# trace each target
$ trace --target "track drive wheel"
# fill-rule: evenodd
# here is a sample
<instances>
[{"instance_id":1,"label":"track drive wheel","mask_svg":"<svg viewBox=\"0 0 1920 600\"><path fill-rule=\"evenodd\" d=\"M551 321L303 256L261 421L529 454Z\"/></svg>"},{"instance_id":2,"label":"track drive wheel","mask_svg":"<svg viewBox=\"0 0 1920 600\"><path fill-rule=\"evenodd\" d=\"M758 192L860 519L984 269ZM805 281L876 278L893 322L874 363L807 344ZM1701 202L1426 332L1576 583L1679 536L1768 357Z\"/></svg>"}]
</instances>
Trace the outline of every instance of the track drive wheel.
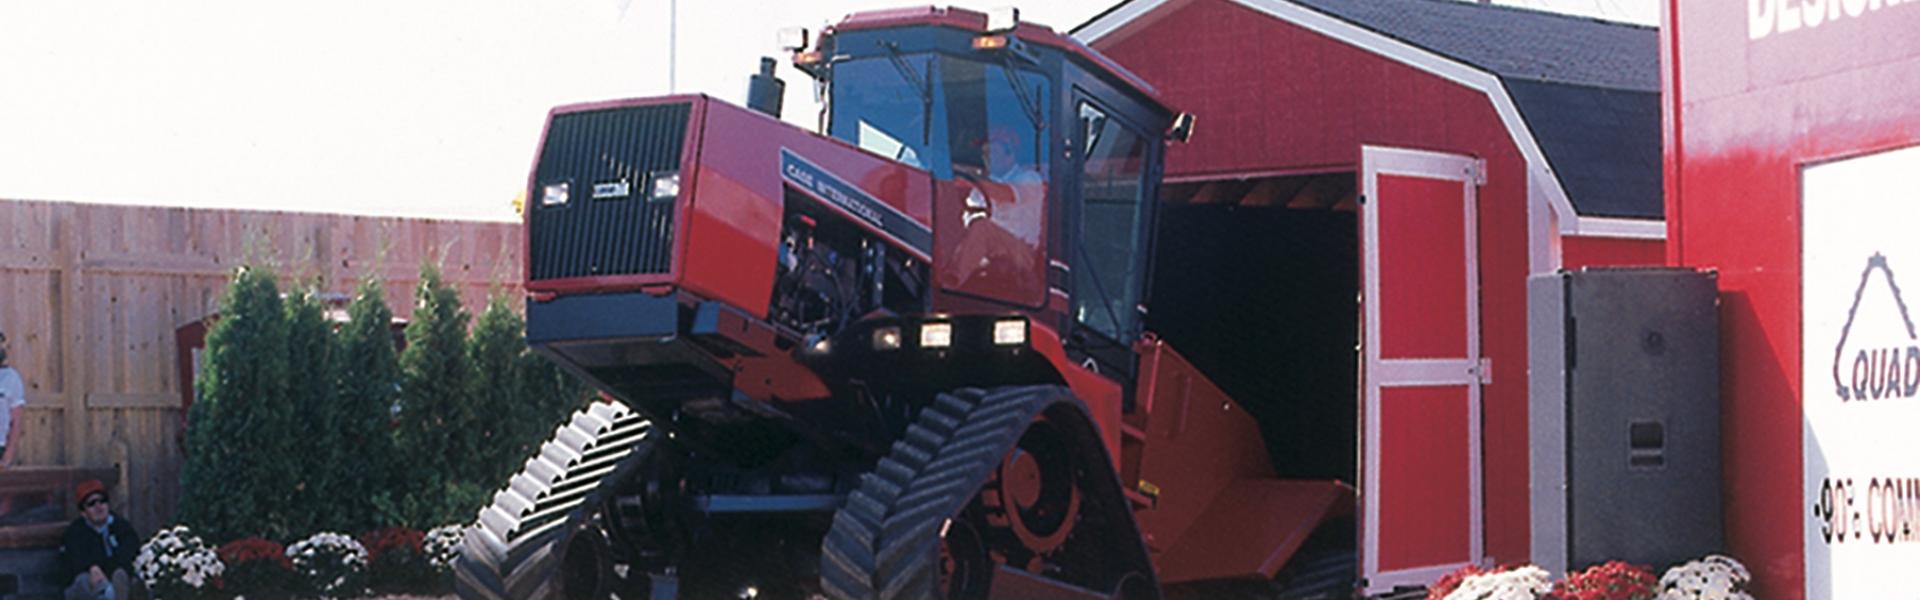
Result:
<instances>
[{"instance_id":1,"label":"track drive wheel","mask_svg":"<svg viewBox=\"0 0 1920 600\"><path fill-rule=\"evenodd\" d=\"M570 551L591 544L591 537L582 538L581 530L600 531L590 525L602 506L594 493L616 468L631 457L644 457L649 451L646 421L619 403L597 403L579 412L557 432L495 498L492 505L482 510L476 523L466 529L454 567L456 594L466 600L526 600L560 598L563 555L572 554L576 563L582 553ZM600 537L603 550L607 546L604 536Z\"/></svg>"},{"instance_id":2,"label":"track drive wheel","mask_svg":"<svg viewBox=\"0 0 1920 600\"><path fill-rule=\"evenodd\" d=\"M557 568L555 543L563 532L555 529L520 539L510 546L496 545L469 531L462 542L461 553L455 564L455 587L458 597L469 600L504 600L510 598L544 599L557 598L552 581Z\"/></svg>"},{"instance_id":3,"label":"track drive wheel","mask_svg":"<svg viewBox=\"0 0 1920 600\"><path fill-rule=\"evenodd\" d=\"M1097 431L1083 405L1067 390L1054 385L961 391L936 397L848 498L822 545L821 586L831 598L860 599L984 598L992 595L998 575L1011 570L1097 595L1158 598L1152 568Z\"/></svg>"}]
</instances>

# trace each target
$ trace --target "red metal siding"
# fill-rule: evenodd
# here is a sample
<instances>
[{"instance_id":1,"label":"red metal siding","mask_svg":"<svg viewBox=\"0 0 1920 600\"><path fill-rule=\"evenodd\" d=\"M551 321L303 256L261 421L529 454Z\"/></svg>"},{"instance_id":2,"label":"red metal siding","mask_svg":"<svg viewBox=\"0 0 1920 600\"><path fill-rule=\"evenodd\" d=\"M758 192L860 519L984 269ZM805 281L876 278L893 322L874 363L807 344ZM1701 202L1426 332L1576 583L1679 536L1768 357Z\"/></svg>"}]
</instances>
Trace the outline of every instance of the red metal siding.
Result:
<instances>
[{"instance_id":1,"label":"red metal siding","mask_svg":"<svg viewBox=\"0 0 1920 600\"><path fill-rule=\"evenodd\" d=\"M1662 40L1667 109L1666 154L1670 263L1719 269L1722 294L1722 377L1726 503L1729 550L1750 566L1756 578L1755 598L1799 598L1804 596L1802 530L1808 507L1802 499L1801 443L1800 167L1809 163L1920 143L1920 43L1911 34L1920 30L1920 6L1873 3L1869 16L1835 20L1822 26L1750 39L1747 2L1669 2L1667 29Z\"/></svg>"},{"instance_id":2,"label":"red metal siding","mask_svg":"<svg viewBox=\"0 0 1920 600\"><path fill-rule=\"evenodd\" d=\"M1160 88L1169 101L1199 117L1193 142L1175 147L1168 159L1167 174L1172 177L1316 167L1351 168L1357 164L1360 143L1444 150L1513 153L1512 146L1484 95L1348 45L1287 24L1265 14L1219 0L1197 0L1173 9L1144 29L1117 32L1095 43L1095 47Z\"/></svg>"},{"instance_id":3,"label":"red metal siding","mask_svg":"<svg viewBox=\"0 0 1920 600\"><path fill-rule=\"evenodd\" d=\"M1562 267L1570 270L1588 267L1649 266L1665 264L1665 242L1661 240L1579 237L1562 237Z\"/></svg>"},{"instance_id":4,"label":"red metal siding","mask_svg":"<svg viewBox=\"0 0 1920 600\"><path fill-rule=\"evenodd\" d=\"M1169 102L1195 114L1199 121L1192 143L1174 146L1168 160L1167 175L1180 177L1291 169L1357 170L1362 144L1426 149L1475 156L1487 160L1488 184L1479 189L1479 223L1483 318L1482 352L1494 362L1494 381L1483 392L1486 551L1498 562L1526 560L1529 552L1526 409L1525 277L1528 269L1525 163L1485 94L1222 0L1194 0L1161 8L1161 14L1141 20L1096 42L1094 46L1158 87Z\"/></svg>"}]
</instances>

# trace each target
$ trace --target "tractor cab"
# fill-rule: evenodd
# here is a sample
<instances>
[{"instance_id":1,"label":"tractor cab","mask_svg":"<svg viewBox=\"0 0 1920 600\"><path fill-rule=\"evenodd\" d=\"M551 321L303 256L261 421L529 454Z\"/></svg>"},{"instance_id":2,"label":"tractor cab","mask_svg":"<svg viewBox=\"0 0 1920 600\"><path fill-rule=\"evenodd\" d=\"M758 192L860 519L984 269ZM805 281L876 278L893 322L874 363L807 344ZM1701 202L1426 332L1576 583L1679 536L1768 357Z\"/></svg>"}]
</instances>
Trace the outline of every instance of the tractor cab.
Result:
<instances>
[{"instance_id":1,"label":"tractor cab","mask_svg":"<svg viewBox=\"0 0 1920 600\"><path fill-rule=\"evenodd\" d=\"M934 245L932 310L940 312L1021 312L1061 333L1076 362L1094 361L1101 371L1123 381L1132 377L1131 342L1139 337L1144 317L1152 212L1165 140L1181 122L1141 81L1067 37L1042 26L1017 23L1017 15L989 15L958 9L921 8L856 14L824 32L816 47L795 53L795 64L825 89L825 129L830 136L896 162L926 170L934 179Z\"/></svg>"}]
</instances>

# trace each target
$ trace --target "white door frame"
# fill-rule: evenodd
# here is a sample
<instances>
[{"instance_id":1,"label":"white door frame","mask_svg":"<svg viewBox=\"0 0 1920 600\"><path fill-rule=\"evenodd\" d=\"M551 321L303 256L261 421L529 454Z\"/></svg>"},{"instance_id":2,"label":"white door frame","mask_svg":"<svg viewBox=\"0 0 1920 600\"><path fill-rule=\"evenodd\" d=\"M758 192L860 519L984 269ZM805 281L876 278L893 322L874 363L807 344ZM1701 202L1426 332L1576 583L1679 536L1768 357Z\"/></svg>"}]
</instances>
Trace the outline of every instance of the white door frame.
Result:
<instances>
[{"instance_id":1,"label":"white door frame","mask_svg":"<svg viewBox=\"0 0 1920 600\"><path fill-rule=\"evenodd\" d=\"M1423 586L1464 565L1484 563L1483 451L1481 433L1481 384L1488 382L1489 368L1481 361L1477 219L1477 186L1484 182L1484 161L1470 157L1409 149L1362 146L1362 169L1365 324L1363 457L1363 541L1362 574L1369 594L1390 591L1396 586ZM1386 572L1380 572L1379 502L1381 388L1462 384L1468 389L1468 427L1470 510L1470 559L1465 562ZM1381 359L1379 216L1379 174L1407 176L1461 182L1463 192L1465 265L1467 298L1467 356L1385 360Z\"/></svg>"}]
</instances>

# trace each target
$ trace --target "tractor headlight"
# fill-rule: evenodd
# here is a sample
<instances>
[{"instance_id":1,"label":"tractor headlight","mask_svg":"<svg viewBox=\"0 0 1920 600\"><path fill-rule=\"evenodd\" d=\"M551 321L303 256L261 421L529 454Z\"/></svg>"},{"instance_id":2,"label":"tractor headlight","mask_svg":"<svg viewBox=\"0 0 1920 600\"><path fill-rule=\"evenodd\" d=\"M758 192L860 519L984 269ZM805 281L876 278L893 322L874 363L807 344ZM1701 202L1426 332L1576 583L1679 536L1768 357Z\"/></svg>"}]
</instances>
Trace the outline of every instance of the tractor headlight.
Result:
<instances>
[{"instance_id":1,"label":"tractor headlight","mask_svg":"<svg viewBox=\"0 0 1920 600\"><path fill-rule=\"evenodd\" d=\"M567 182L558 182L544 185L542 189L541 202L541 206L554 206L563 205L568 202L570 194L570 184Z\"/></svg>"},{"instance_id":2,"label":"tractor headlight","mask_svg":"<svg viewBox=\"0 0 1920 600\"><path fill-rule=\"evenodd\" d=\"M920 346L924 348L933 348L937 349L951 347L953 339L953 327L951 323L941 322L929 322L923 324L920 331Z\"/></svg>"},{"instance_id":3,"label":"tractor headlight","mask_svg":"<svg viewBox=\"0 0 1920 600\"><path fill-rule=\"evenodd\" d=\"M1027 323L1025 319L1002 319L994 322L993 329L993 339L995 345L1004 346L1016 346L1025 344L1027 340Z\"/></svg>"},{"instance_id":4,"label":"tractor headlight","mask_svg":"<svg viewBox=\"0 0 1920 600\"><path fill-rule=\"evenodd\" d=\"M678 196L680 191L680 176L678 171L657 174L653 179L651 187L651 199L657 201L670 200Z\"/></svg>"},{"instance_id":5,"label":"tractor headlight","mask_svg":"<svg viewBox=\"0 0 1920 600\"><path fill-rule=\"evenodd\" d=\"M897 326L877 328L873 333L872 342L875 351L888 351L900 349L902 342L902 336L901 329Z\"/></svg>"},{"instance_id":6,"label":"tractor headlight","mask_svg":"<svg viewBox=\"0 0 1920 600\"><path fill-rule=\"evenodd\" d=\"M830 338L817 334L813 334L803 341L803 346L804 352L819 356L823 356L832 352L832 345Z\"/></svg>"}]
</instances>

